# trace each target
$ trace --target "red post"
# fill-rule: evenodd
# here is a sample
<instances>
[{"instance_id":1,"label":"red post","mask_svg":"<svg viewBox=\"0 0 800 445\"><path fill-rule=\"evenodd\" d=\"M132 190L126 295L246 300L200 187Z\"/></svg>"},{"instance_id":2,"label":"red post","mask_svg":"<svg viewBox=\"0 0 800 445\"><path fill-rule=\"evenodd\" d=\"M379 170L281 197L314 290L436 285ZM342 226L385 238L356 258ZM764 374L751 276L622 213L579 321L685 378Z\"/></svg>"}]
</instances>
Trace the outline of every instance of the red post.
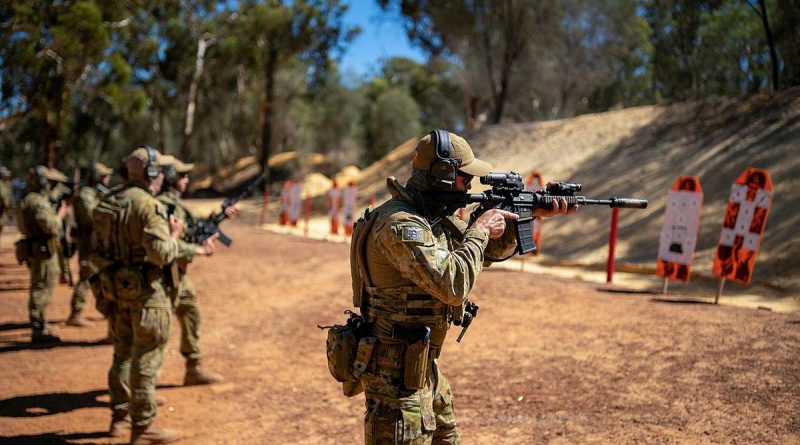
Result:
<instances>
[{"instance_id":1,"label":"red post","mask_svg":"<svg viewBox=\"0 0 800 445\"><path fill-rule=\"evenodd\" d=\"M615 262L615 247L617 235L617 225L618 220L619 208L613 208L612 215L610 234L609 239L609 251L607 265L607 283L611 283L613 279L613 274Z\"/></svg>"},{"instance_id":2,"label":"red post","mask_svg":"<svg viewBox=\"0 0 800 445\"><path fill-rule=\"evenodd\" d=\"M309 229L310 222L311 204L311 200L310 195L306 194L304 212L305 216L304 221L305 219L304 234L308 238L310 227Z\"/></svg>"}]
</instances>

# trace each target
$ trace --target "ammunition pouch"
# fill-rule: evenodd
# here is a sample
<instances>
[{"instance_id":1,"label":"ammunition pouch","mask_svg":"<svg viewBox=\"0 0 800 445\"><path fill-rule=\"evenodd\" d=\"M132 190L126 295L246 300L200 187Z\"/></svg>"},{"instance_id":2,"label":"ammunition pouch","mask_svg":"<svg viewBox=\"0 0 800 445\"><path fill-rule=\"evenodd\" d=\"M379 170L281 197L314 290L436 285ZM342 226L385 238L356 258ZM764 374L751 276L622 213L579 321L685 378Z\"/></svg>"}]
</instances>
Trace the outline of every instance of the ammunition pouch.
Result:
<instances>
[{"instance_id":1,"label":"ammunition pouch","mask_svg":"<svg viewBox=\"0 0 800 445\"><path fill-rule=\"evenodd\" d=\"M369 297L366 307L366 314L369 319L378 318L386 319L395 323L406 324L421 324L430 326L434 328L445 328L452 318L453 308L428 294L421 288L413 285L384 288L366 286L365 290Z\"/></svg>"},{"instance_id":2,"label":"ammunition pouch","mask_svg":"<svg viewBox=\"0 0 800 445\"><path fill-rule=\"evenodd\" d=\"M158 275L162 275L162 270L156 266L148 263L142 263L127 265L120 263L112 263L90 277L89 282L93 292L98 298L102 298L113 302L122 301L128 302L138 300L147 289L152 278L150 272L154 270L158 271Z\"/></svg>"},{"instance_id":3,"label":"ammunition pouch","mask_svg":"<svg viewBox=\"0 0 800 445\"><path fill-rule=\"evenodd\" d=\"M336 325L319 328L328 329L326 344L326 353L330 372L335 380L343 384L344 395L352 397L364 391L359 379L360 375L365 371L371 357L377 338L364 336L369 328L362 317L350 312L350 317L344 325Z\"/></svg>"},{"instance_id":4,"label":"ammunition pouch","mask_svg":"<svg viewBox=\"0 0 800 445\"><path fill-rule=\"evenodd\" d=\"M24 261L30 263L31 260L46 260L52 257L54 250L52 246L54 238L47 236L38 236L34 237L26 237L20 240L15 243L15 255L17 260L21 265Z\"/></svg>"},{"instance_id":5,"label":"ammunition pouch","mask_svg":"<svg viewBox=\"0 0 800 445\"><path fill-rule=\"evenodd\" d=\"M15 256L18 263L19 264L27 263L32 255L31 244L27 238L23 238L15 242Z\"/></svg>"},{"instance_id":6,"label":"ammunition pouch","mask_svg":"<svg viewBox=\"0 0 800 445\"><path fill-rule=\"evenodd\" d=\"M146 279L141 268L135 267L122 267L114 271L114 288L118 301L135 301L140 297L146 284ZM107 276L110 274L103 274Z\"/></svg>"}]
</instances>

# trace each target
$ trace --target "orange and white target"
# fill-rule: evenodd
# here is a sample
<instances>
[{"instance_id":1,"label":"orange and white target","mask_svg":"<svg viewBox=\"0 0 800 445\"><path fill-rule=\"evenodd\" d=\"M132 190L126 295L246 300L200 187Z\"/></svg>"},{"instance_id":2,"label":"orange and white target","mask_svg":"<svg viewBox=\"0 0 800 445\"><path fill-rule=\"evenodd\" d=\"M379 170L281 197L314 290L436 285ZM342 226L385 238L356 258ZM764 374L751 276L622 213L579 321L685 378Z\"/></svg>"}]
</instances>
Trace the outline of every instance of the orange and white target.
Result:
<instances>
[{"instance_id":1,"label":"orange and white target","mask_svg":"<svg viewBox=\"0 0 800 445\"><path fill-rule=\"evenodd\" d=\"M751 279L756 257L760 246L773 194L773 186L769 173L765 170L753 168L747 168L735 181L732 187L715 256L712 272L716 275L726 279L748 285Z\"/></svg>"},{"instance_id":2,"label":"orange and white target","mask_svg":"<svg viewBox=\"0 0 800 445\"><path fill-rule=\"evenodd\" d=\"M680 280L688 283L690 276L690 269L694 256L703 202L703 192L698 178L691 176L680 176L673 185L668 195L665 217L661 233L657 263L657 275L672 280Z\"/></svg>"}]
</instances>

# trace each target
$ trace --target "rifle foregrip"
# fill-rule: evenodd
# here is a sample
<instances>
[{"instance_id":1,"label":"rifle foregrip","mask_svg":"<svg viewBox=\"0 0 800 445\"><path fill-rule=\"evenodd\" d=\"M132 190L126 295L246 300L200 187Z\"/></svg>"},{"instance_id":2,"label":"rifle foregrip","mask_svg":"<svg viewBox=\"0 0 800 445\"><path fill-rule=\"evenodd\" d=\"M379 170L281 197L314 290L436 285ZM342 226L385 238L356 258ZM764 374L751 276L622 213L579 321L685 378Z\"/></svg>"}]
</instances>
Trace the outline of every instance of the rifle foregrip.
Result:
<instances>
[{"instance_id":1,"label":"rifle foregrip","mask_svg":"<svg viewBox=\"0 0 800 445\"><path fill-rule=\"evenodd\" d=\"M611 207L622 208L635 208L642 209L647 208L649 202L645 199L623 198L612 198L611 200L612 202Z\"/></svg>"}]
</instances>

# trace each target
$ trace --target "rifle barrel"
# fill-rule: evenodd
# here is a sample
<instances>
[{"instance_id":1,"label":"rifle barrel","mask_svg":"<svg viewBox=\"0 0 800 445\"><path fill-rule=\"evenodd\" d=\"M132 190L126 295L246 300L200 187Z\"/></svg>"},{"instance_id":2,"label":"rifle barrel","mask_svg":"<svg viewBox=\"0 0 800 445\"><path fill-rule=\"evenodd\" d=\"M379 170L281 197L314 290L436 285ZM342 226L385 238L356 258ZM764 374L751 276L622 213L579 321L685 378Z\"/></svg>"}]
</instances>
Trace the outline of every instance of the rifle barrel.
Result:
<instances>
[{"instance_id":1,"label":"rifle barrel","mask_svg":"<svg viewBox=\"0 0 800 445\"><path fill-rule=\"evenodd\" d=\"M569 206L579 205L605 205L614 208L634 208L643 209L647 207L648 201L644 199L626 198L594 199L583 196L565 196L541 194L538 199L538 203L546 205L550 203L552 199L561 200L559 199L564 198Z\"/></svg>"}]
</instances>

